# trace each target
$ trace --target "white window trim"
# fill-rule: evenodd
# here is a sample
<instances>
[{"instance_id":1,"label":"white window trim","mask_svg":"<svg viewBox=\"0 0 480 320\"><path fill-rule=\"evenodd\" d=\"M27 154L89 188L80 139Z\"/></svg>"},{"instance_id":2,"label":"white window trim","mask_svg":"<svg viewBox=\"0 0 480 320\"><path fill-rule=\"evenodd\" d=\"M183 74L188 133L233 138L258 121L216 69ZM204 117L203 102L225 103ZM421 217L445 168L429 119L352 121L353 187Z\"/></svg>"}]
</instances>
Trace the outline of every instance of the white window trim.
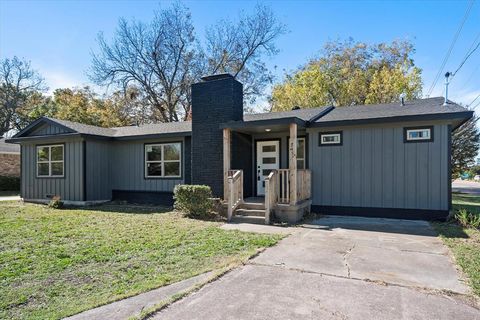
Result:
<instances>
[{"instance_id":1,"label":"white window trim","mask_svg":"<svg viewBox=\"0 0 480 320\"><path fill-rule=\"evenodd\" d=\"M320 144L323 145L338 145L342 143L341 138L342 140L341 133L321 133L320 136ZM338 141L323 141L324 136L325 137L338 137Z\"/></svg>"},{"instance_id":2,"label":"white window trim","mask_svg":"<svg viewBox=\"0 0 480 320\"><path fill-rule=\"evenodd\" d=\"M36 146L36 174L37 178L63 178L65 175L65 148L63 144L56 144L54 145L40 145ZM62 149L62 160L51 160L52 153L51 151L52 147L61 147ZM47 160L40 161L38 158L38 151L42 148L48 148L49 150L49 159ZM62 175L52 175L52 163L62 163ZM49 174L47 175L39 175L39 164L44 164L42 163L47 163L49 166Z\"/></svg>"},{"instance_id":3,"label":"white window trim","mask_svg":"<svg viewBox=\"0 0 480 320\"><path fill-rule=\"evenodd\" d=\"M145 169L144 174L145 178L151 179L174 178L182 178L182 150L183 150L181 142L168 142L170 143L147 144L145 144L144 149L144 157L145 161L144 165ZM173 145L176 144L180 144L179 160L164 160L164 156L165 154L164 149L166 145ZM179 175L175 176L165 176L164 173L165 172L164 167L164 163L176 163L177 161L179 164ZM147 160L148 158L147 147L158 147L159 145L161 148L161 160L157 160L151 161ZM162 176L152 176L148 175L148 163L161 163Z\"/></svg>"},{"instance_id":4,"label":"white window trim","mask_svg":"<svg viewBox=\"0 0 480 320\"><path fill-rule=\"evenodd\" d=\"M406 132L406 137L407 141L420 141L431 140L431 128L421 128L417 129L407 129ZM422 132L420 131L427 132L428 132L428 137L410 137L410 133L413 132Z\"/></svg>"}]
</instances>

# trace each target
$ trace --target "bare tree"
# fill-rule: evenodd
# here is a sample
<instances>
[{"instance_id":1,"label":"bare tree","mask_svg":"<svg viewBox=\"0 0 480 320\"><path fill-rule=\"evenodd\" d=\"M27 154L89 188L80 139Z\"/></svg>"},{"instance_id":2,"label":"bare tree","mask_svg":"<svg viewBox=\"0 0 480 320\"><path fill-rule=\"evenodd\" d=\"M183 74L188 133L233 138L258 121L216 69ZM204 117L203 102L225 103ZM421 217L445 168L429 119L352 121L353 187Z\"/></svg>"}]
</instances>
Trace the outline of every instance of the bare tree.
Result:
<instances>
[{"instance_id":1,"label":"bare tree","mask_svg":"<svg viewBox=\"0 0 480 320\"><path fill-rule=\"evenodd\" d=\"M0 62L0 136L13 129L21 129L25 122L19 111L23 108L31 95L36 92L45 90L44 80L37 71L33 70L29 61L19 59L17 56L10 59L6 58Z\"/></svg>"},{"instance_id":2,"label":"bare tree","mask_svg":"<svg viewBox=\"0 0 480 320\"><path fill-rule=\"evenodd\" d=\"M208 67L208 72L212 74L225 72L230 73L236 78L244 84L244 95L250 102L254 102L256 97L262 94L266 86L273 81L273 76L266 66L264 58L267 56L272 56L278 53L275 42L278 37L286 32L286 26L277 20L273 12L270 8L260 4L255 7L253 14L249 15L241 13L237 22L233 22L228 20L222 20L207 29L206 36L206 52Z\"/></svg>"},{"instance_id":3,"label":"bare tree","mask_svg":"<svg viewBox=\"0 0 480 320\"><path fill-rule=\"evenodd\" d=\"M271 76L262 59L265 55L272 55L278 52L273 43L279 35L284 32L284 27L277 20L271 10L263 6L257 6L255 13L250 16L242 14L237 24L223 21L207 29L206 50L202 48L196 38L189 10L177 1L169 8L157 12L152 22L148 24L136 21L128 21L121 19L112 43L108 44L102 34L98 40L100 48L99 53L93 55L93 65L90 74L91 80L100 85L114 85L120 87L125 92L132 85L140 89L148 102L152 121L170 122L188 118L191 106L190 84L199 80L202 75L225 72L230 72L245 84L245 96L252 99L262 93Z\"/></svg>"},{"instance_id":4,"label":"bare tree","mask_svg":"<svg viewBox=\"0 0 480 320\"><path fill-rule=\"evenodd\" d=\"M96 83L102 85L118 85L126 92L130 86L135 86L141 89L145 94L155 121L167 122L179 120L178 106L184 102L188 93L182 85L186 78L190 78L197 53L193 27L190 14L183 5L176 3L170 8L157 12L151 24L134 21L129 22L124 19L121 19L112 44L108 44L101 33L99 37L100 53L93 55L93 65L90 77Z\"/></svg>"}]
</instances>

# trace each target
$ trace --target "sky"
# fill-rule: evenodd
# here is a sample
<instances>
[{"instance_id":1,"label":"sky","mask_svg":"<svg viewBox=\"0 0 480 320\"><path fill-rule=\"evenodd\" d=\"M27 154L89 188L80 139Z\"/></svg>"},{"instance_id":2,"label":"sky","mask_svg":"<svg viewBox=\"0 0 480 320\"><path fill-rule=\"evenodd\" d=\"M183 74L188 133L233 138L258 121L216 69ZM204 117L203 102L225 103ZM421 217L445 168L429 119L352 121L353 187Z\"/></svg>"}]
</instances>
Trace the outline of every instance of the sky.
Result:
<instances>
[{"instance_id":1,"label":"sky","mask_svg":"<svg viewBox=\"0 0 480 320\"><path fill-rule=\"evenodd\" d=\"M396 39L407 39L412 41L416 49L414 56L415 64L423 70L424 92L429 90L464 16L470 1L276 1L262 1L272 7L277 16L287 27L288 33L278 38L277 45L280 50L278 55L268 60L268 65L277 77L277 81L281 81L285 73L294 70L319 54L322 47L329 40L352 38L366 43L390 42ZM170 1L120 1L108 0L70 1L66 0L50 1L24 1L0 0L0 59L16 56L30 60L33 67L41 73L51 91L56 88L81 86L90 84L87 73L91 63L91 52L99 49L96 40L99 32L103 32L107 40L111 39L120 17L148 22L152 19L154 11L169 6ZM251 12L258 1L183 1L191 11L194 25L200 40L206 27L223 18L235 19L241 11ZM443 74L447 71L455 71L476 39L480 42L480 1L476 1L472 8L432 95L443 96ZM467 61L451 82L449 92L450 99L467 105L480 94L480 47Z\"/></svg>"}]
</instances>

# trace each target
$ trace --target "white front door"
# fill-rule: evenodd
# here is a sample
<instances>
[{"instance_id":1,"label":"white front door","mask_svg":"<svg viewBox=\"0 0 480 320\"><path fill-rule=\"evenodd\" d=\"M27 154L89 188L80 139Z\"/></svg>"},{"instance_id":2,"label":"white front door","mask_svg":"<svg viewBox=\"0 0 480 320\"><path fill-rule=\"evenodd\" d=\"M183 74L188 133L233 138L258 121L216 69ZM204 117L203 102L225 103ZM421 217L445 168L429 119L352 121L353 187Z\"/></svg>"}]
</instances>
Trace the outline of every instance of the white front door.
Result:
<instances>
[{"instance_id":1,"label":"white front door","mask_svg":"<svg viewBox=\"0 0 480 320\"><path fill-rule=\"evenodd\" d=\"M256 163L257 195L265 195L265 178L269 175L271 171L275 169L279 169L279 156L280 154L279 149L280 145L279 141L257 141L257 156Z\"/></svg>"}]
</instances>

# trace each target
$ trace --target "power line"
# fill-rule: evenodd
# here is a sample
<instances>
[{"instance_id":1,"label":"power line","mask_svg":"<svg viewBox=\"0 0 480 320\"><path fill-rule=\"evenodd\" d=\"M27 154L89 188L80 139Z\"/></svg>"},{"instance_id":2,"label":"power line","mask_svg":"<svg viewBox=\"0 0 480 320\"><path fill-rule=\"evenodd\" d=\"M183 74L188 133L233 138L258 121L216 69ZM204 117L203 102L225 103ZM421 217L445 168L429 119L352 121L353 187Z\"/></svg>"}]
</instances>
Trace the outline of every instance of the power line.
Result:
<instances>
[{"instance_id":1,"label":"power line","mask_svg":"<svg viewBox=\"0 0 480 320\"><path fill-rule=\"evenodd\" d=\"M434 79L434 81L431 86L428 92L427 97L429 97L433 91L440 77L454 47L462 29L469 15L474 3L474 0L471 0L469 5L461 22L457 31L454 36L454 37L446 54L446 55L443 60L440 68L437 74Z\"/></svg>"},{"instance_id":2,"label":"power line","mask_svg":"<svg viewBox=\"0 0 480 320\"><path fill-rule=\"evenodd\" d=\"M480 105L480 100L476 105L469 109L472 110L473 110Z\"/></svg>"},{"instance_id":3,"label":"power line","mask_svg":"<svg viewBox=\"0 0 480 320\"><path fill-rule=\"evenodd\" d=\"M473 78L477 73L477 71L480 67L480 62L473 70L473 71L469 77L463 85L464 86L466 86Z\"/></svg>"},{"instance_id":4,"label":"power line","mask_svg":"<svg viewBox=\"0 0 480 320\"><path fill-rule=\"evenodd\" d=\"M472 105L480 96L480 94L476 96L470 103L469 105L468 103L468 107ZM476 107L478 104L475 106ZM479 102L480 104L480 101Z\"/></svg>"},{"instance_id":5,"label":"power line","mask_svg":"<svg viewBox=\"0 0 480 320\"><path fill-rule=\"evenodd\" d=\"M468 59L480 46L480 40L478 43L474 48L475 43L480 36L480 33L479 33L469 49L466 55L461 63L454 73L452 75L452 79L463 66Z\"/></svg>"}]
</instances>

